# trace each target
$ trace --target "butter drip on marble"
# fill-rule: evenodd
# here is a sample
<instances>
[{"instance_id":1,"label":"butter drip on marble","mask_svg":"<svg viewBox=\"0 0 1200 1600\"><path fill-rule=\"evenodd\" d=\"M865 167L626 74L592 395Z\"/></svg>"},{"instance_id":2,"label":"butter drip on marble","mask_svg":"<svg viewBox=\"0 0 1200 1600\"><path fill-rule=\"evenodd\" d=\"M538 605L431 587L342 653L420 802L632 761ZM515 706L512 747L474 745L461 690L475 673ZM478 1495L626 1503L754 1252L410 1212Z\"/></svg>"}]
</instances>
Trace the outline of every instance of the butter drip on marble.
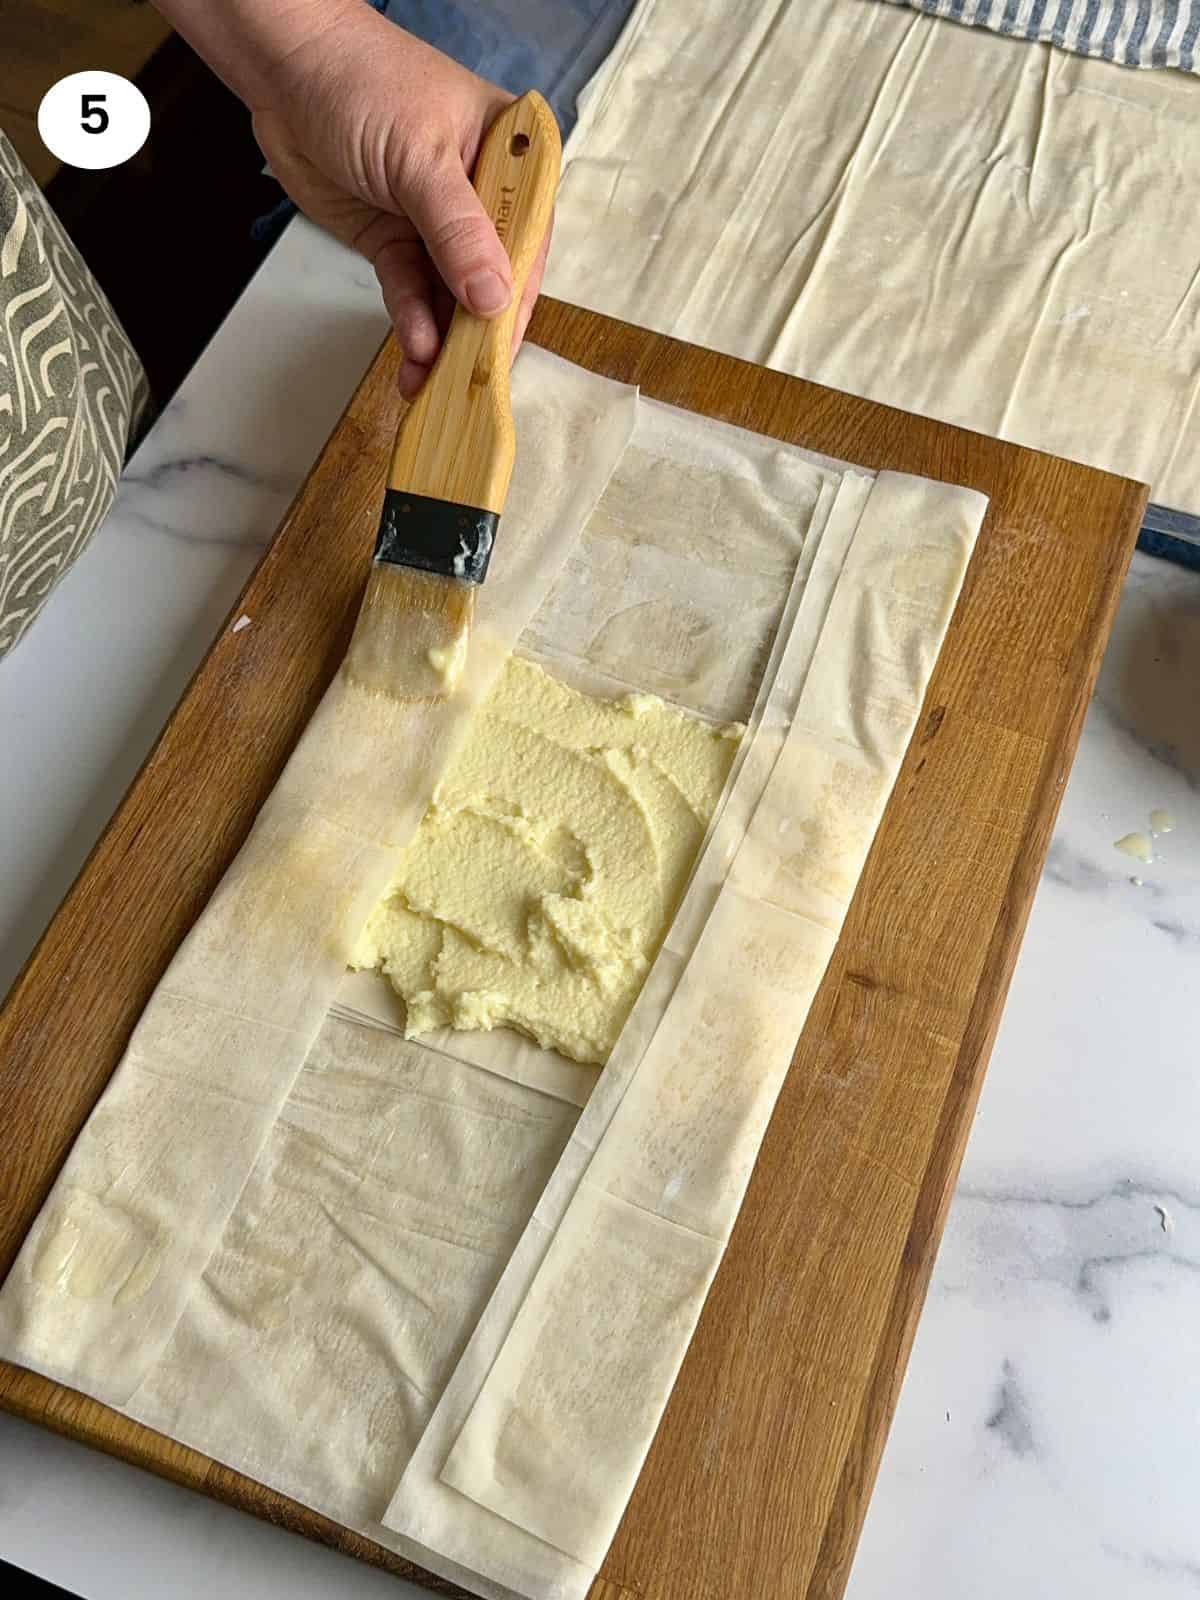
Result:
<instances>
[{"instance_id":1,"label":"butter drip on marble","mask_svg":"<svg viewBox=\"0 0 1200 1600\"><path fill-rule=\"evenodd\" d=\"M1114 842L1115 849L1144 863L1149 864L1154 860L1153 840L1149 835L1141 831L1135 831L1125 834Z\"/></svg>"},{"instance_id":2,"label":"butter drip on marble","mask_svg":"<svg viewBox=\"0 0 1200 1600\"><path fill-rule=\"evenodd\" d=\"M580 694L527 660L513 656L473 722L385 896L372 912L354 953L353 966L380 970L406 1004L406 1034L412 1038L444 1027L484 1030L507 1025L575 1060L600 1066L607 1058L667 930L724 785L743 729L740 725L712 725L642 693L615 700Z\"/></svg>"}]
</instances>

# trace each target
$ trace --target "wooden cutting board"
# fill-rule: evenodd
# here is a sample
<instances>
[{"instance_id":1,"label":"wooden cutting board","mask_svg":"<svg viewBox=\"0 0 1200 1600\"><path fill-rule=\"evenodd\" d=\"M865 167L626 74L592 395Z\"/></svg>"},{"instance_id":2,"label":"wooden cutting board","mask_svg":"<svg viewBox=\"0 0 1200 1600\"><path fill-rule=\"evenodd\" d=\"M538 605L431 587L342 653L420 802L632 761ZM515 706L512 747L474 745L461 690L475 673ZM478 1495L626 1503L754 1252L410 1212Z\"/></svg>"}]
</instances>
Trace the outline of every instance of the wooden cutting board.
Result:
<instances>
[{"instance_id":1,"label":"wooden cutting board","mask_svg":"<svg viewBox=\"0 0 1200 1600\"><path fill-rule=\"evenodd\" d=\"M826 1600L842 1592L899 1388L992 1040L1148 492L1128 481L799 381L544 299L530 335L549 349L662 400L875 469L892 468L972 486L991 497L987 520L915 736L773 1118L738 1224L651 1452L591 1600ZM396 349L389 343L368 373L230 617L248 613L254 626L221 634L0 1013L0 1097L7 1131L0 1180L0 1273L6 1271L164 968L234 854L343 654L366 575L395 420ZM0 1363L0 1406L450 1594L461 1592L245 1477L40 1377Z\"/></svg>"}]
</instances>

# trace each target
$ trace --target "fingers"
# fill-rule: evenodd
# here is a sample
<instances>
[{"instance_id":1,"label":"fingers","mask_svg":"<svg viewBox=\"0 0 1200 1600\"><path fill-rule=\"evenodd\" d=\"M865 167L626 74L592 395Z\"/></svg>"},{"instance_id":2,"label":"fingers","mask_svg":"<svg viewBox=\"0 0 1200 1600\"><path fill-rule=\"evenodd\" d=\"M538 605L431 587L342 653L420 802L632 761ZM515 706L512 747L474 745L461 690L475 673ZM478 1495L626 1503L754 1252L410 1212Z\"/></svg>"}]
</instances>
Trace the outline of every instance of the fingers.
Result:
<instances>
[{"instance_id":1,"label":"fingers","mask_svg":"<svg viewBox=\"0 0 1200 1600\"><path fill-rule=\"evenodd\" d=\"M552 213L551 219L525 285L515 321L511 355L515 359L522 343L540 291L552 235L554 218Z\"/></svg>"},{"instance_id":2,"label":"fingers","mask_svg":"<svg viewBox=\"0 0 1200 1600\"><path fill-rule=\"evenodd\" d=\"M383 300L404 357L398 379L400 393L411 400L426 378L440 346L440 327L445 327L449 317L440 318L439 300L444 291L431 270L429 259L419 235L408 220L376 209L329 182L296 146L286 125L279 119L257 112L253 129L277 177L292 198L313 218L359 252L372 264L381 288Z\"/></svg>"},{"instance_id":3,"label":"fingers","mask_svg":"<svg viewBox=\"0 0 1200 1600\"><path fill-rule=\"evenodd\" d=\"M456 153L451 152L422 168L406 185L405 192L398 197L423 239L437 271L455 298L480 317L492 317L505 310L512 298L511 268L507 254Z\"/></svg>"},{"instance_id":4,"label":"fingers","mask_svg":"<svg viewBox=\"0 0 1200 1600\"><path fill-rule=\"evenodd\" d=\"M422 385L438 353L441 337L429 261L422 241L404 220L377 214L372 224L356 241L357 247L371 260L403 357L398 383L402 396L411 399Z\"/></svg>"},{"instance_id":5,"label":"fingers","mask_svg":"<svg viewBox=\"0 0 1200 1600\"><path fill-rule=\"evenodd\" d=\"M403 360L398 379L400 391L407 398L413 397L426 377L440 347L440 335L431 298L431 288L424 249L419 240L396 240L377 255L374 264L386 308L402 352Z\"/></svg>"},{"instance_id":6,"label":"fingers","mask_svg":"<svg viewBox=\"0 0 1200 1600\"><path fill-rule=\"evenodd\" d=\"M442 332L448 325L454 302L449 291L439 277L430 273L428 258L420 239L394 240L377 255L375 266L386 306L404 356L398 382L402 396L413 399L428 375L440 347ZM553 225L551 221L523 290L515 321L511 349L514 360L521 345L539 293L548 253Z\"/></svg>"},{"instance_id":7,"label":"fingers","mask_svg":"<svg viewBox=\"0 0 1200 1600\"><path fill-rule=\"evenodd\" d=\"M397 241L379 253L374 263L386 308L406 356L426 366L433 361L439 346L439 333L431 300L431 289L425 265L423 248L414 241Z\"/></svg>"},{"instance_id":8,"label":"fingers","mask_svg":"<svg viewBox=\"0 0 1200 1600\"><path fill-rule=\"evenodd\" d=\"M404 358L398 380L401 393L410 400L420 388L434 363L456 297L478 315L494 315L511 303L511 263L461 166L452 181L446 180L443 188L418 185L419 197L406 199L408 219L377 212L373 223L354 243L372 260ZM517 308L512 345L513 356L519 349L540 290L553 224L543 239ZM484 309L488 297L479 295L479 273L493 273L495 266L480 266L481 261L495 262L497 257L503 268L502 298L497 296L490 311ZM441 221L430 223L436 211Z\"/></svg>"}]
</instances>

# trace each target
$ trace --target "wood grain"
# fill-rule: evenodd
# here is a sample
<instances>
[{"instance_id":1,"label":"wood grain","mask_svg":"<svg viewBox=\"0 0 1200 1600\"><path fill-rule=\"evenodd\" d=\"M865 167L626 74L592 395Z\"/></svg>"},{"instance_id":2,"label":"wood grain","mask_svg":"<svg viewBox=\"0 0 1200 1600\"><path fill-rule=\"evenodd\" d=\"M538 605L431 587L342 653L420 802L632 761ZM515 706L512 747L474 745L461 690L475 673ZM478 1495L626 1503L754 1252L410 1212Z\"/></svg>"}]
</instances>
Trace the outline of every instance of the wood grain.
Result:
<instances>
[{"instance_id":1,"label":"wood grain","mask_svg":"<svg viewBox=\"0 0 1200 1600\"><path fill-rule=\"evenodd\" d=\"M545 300L531 329L540 344L655 397L839 457L968 484L991 496L988 517L910 750L768 1132L741 1216L649 1457L591 1600L759 1600L770 1595L832 1600L842 1591L890 1420L1002 1004L1147 494L1128 481L807 384ZM254 628L222 633L0 1013L0 1099L15 1130L0 1177L0 1271L6 1270L161 972L237 848L343 652L367 571L394 417L395 349L377 359L232 614L251 613ZM0 1405L409 1577L415 1570L363 1538L63 1388L0 1364ZM438 1593L460 1591L422 1575Z\"/></svg>"},{"instance_id":2,"label":"wood grain","mask_svg":"<svg viewBox=\"0 0 1200 1600\"><path fill-rule=\"evenodd\" d=\"M491 123L473 176L479 198L505 244L512 267L513 297L504 314L485 322L457 305L437 363L400 425L388 478L388 487L499 513L504 508L517 446L509 390L511 344L522 295L550 222L560 172L561 148L558 126L545 100L532 90L511 104Z\"/></svg>"}]
</instances>

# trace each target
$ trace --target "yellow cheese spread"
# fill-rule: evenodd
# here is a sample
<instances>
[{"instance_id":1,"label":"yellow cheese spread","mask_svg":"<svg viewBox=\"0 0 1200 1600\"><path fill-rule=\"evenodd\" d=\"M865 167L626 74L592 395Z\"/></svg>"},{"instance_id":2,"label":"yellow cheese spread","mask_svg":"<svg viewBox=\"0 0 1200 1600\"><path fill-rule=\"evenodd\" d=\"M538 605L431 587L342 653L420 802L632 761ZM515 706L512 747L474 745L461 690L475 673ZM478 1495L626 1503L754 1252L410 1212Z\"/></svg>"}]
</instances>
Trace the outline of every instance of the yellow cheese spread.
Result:
<instances>
[{"instance_id":1,"label":"yellow cheese spread","mask_svg":"<svg viewBox=\"0 0 1200 1600\"><path fill-rule=\"evenodd\" d=\"M473 722L412 842L403 853L397 877L363 929L353 965L381 970L405 1002L408 1037L446 1026L477 1030L509 1025L578 1062L604 1064L669 925L730 768L742 727L710 725L643 693L614 700L580 694L526 660L513 656Z\"/></svg>"}]
</instances>

